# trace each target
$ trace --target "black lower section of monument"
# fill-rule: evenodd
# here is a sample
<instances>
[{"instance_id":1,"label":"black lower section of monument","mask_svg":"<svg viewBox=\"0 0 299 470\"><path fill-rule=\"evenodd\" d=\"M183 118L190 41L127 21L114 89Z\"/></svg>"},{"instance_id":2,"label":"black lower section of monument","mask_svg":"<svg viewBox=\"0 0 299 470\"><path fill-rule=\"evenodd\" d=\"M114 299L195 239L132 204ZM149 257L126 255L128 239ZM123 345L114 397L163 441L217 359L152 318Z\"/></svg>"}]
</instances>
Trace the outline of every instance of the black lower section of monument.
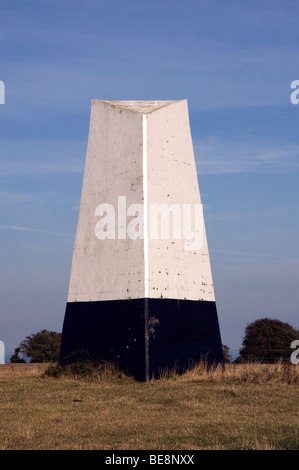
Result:
<instances>
[{"instance_id":1,"label":"black lower section of monument","mask_svg":"<svg viewBox=\"0 0 299 470\"><path fill-rule=\"evenodd\" d=\"M223 363L222 347L216 306L215 302L171 299L130 299L124 300L67 303L63 328L59 363L64 364L75 361L88 356L97 361L111 361L127 374L133 376L138 380L143 381L160 375L163 371L175 369L179 374L203 360L209 365Z\"/></svg>"}]
</instances>

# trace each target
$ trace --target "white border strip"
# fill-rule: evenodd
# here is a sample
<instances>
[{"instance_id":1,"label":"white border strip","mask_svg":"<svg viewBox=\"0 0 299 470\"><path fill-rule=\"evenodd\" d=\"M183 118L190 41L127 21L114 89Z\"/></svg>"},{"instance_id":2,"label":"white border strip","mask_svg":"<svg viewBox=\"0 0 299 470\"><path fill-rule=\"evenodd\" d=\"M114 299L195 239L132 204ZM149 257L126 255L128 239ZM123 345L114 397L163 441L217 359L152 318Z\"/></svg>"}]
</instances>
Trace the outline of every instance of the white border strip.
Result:
<instances>
[{"instance_id":1,"label":"white border strip","mask_svg":"<svg viewBox=\"0 0 299 470\"><path fill-rule=\"evenodd\" d=\"M142 114L143 138L143 195L144 217L144 283L145 281L144 294L145 298L148 298L148 248L149 250L148 243L148 197L147 174L147 115Z\"/></svg>"},{"instance_id":2,"label":"white border strip","mask_svg":"<svg viewBox=\"0 0 299 470\"><path fill-rule=\"evenodd\" d=\"M1 79L0 81L0 104L5 104L5 85L3 81Z\"/></svg>"}]
</instances>

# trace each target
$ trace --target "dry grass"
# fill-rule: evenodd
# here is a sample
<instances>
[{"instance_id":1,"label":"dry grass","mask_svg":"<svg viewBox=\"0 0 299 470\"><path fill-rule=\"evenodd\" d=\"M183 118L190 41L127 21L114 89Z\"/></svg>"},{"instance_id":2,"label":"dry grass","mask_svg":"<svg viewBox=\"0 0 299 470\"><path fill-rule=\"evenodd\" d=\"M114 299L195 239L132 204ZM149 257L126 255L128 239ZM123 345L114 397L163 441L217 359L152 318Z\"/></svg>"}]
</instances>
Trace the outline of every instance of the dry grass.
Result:
<instances>
[{"instance_id":1,"label":"dry grass","mask_svg":"<svg viewBox=\"0 0 299 470\"><path fill-rule=\"evenodd\" d=\"M10 378L0 376L0 449L70 449L139 450L144 449L161 450L229 449L254 450L299 449L298 423L298 367L281 364L272 365L252 364L237 365L229 364L224 371L219 368L209 370L202 364L181 376L174 373L164 373L162 377L149 383L139 383L110 367L104 368L93 377L79 378L78 374L62 375L58 378L37 376L33 377L14 376Z\"/></svg>"},{"instance_id":2,"label":"dry grass","mask_svg":"<svg viewBox=\"0 0 299 470\"><path fill-rule=\"evenodd\" d=\"M37 376L42 374L45 370L50 365L46 363L7 363L5 364L0 364L0 381L4 378L12 378L16 376Z\"/></svg>"},{"instance_id":3,"label":"dry grass","mask_svg":"<svg viewBox=\"0 0 299 470\"><path fill-rule=\"evenodd\" d=\"M178 375L175 370L161 372L159 380L170 378L183 381L212 382L218 382L227 383L231 382L242 383L246 382L258 384L278 384L299 385L299 367L290 363L290 361L279 361L274 364L253 363L235 364L226 364L225 367L218 365L214 367L208 367L204 361L191 369L181 376Z\"/></svg>"}]
</instances>

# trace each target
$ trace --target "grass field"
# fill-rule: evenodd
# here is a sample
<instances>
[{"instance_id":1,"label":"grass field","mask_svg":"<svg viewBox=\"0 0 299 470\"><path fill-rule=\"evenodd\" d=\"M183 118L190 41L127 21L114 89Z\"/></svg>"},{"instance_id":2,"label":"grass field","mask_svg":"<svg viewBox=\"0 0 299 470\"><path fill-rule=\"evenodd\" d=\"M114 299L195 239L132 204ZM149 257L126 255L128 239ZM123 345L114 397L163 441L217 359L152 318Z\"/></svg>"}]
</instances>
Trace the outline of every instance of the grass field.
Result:
<instances>
[{"instance_id":1,"label":"grass field","mask_svg":"<svg viewBox=\"0 0 299 470\"><path fill-rule=\"evenodd\" d=\"M57 449L92 450L194 450L198 449L225 450L290 450L299 448L299 396L298 392L299 376L299 366L250 364L229 364L224 372L218 368L210 372L202 365L182 376L172 373L165 374L158 380L154 380L149 383L139 383L108 367L91 377L83 379L71 374L57 378L41 376L38 368L35 375L16 373L8 370L0 375L0 450L18 449L51 450Z\"/></svg>"}]
</instances>

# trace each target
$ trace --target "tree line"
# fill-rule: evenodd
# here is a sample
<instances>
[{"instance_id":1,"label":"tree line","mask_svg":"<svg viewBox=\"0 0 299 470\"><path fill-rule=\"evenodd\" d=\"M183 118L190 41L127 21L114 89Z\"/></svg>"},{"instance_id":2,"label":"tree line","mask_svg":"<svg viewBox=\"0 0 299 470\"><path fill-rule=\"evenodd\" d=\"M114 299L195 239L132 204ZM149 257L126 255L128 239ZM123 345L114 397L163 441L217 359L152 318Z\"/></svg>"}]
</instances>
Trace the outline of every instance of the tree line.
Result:
<instances>
[{"instance_id":1,"label":"tree line","mask_svg":"<svg viewBox=\"0 0 299 470\"><path fill-rule=\"evenodd\" d=\"M275 319L263 318L246 325L245 332L242 342L242 346L239 351L239 355L234 362L252 362L256 361L269 363L273 363L282 358L290 357L292 351L291 344L294 340L299 339L299 330L297 330L287 323ZM61 339L61 333L54 332L44 329L36 333L29 335L23 340L10 359L10 363L23 362L29 361L33 363L54 362L58 361ZM223 345L223 356L226 363L232 362L228 346Z\"/></svg>"}]
</instances>

